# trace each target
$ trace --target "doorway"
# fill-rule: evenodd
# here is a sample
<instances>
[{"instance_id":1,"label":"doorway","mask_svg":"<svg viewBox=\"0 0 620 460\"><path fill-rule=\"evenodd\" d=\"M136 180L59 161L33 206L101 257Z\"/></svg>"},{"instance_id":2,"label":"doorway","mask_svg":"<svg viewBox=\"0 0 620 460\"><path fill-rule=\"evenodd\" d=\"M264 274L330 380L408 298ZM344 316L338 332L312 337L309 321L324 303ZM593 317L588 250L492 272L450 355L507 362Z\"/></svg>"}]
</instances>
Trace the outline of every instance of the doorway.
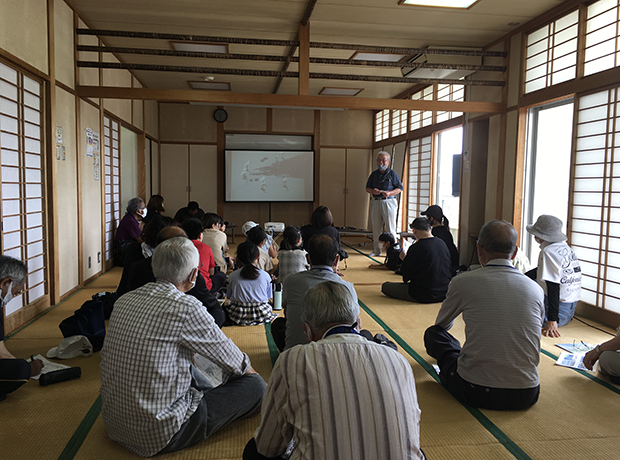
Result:
<instances>
[{"instance_id":1,"label":"doorway","mask_svg":"<svg viewBox=\"0 0 620 460\"><path fill-rule=\"evenodd\" d=\"M550 214L562 220L565 234L568 214L568 207L573 119L573 100L572 98L529 109L527 117L526 154L524 172L524 188L521 239L522 248L529 260L532 267L536 266L540 247L534 238L526 229L527 225L533 224L540 214Z\"/></svg>"}]
</instances>

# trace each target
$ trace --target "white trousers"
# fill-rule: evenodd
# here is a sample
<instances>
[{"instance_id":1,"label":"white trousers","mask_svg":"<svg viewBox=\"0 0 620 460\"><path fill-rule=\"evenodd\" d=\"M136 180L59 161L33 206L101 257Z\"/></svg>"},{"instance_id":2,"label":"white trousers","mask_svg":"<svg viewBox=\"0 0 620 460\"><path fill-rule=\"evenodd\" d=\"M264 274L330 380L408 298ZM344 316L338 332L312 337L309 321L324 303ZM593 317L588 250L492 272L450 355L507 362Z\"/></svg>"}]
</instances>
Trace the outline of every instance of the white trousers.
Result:
<instances>
[{"instance_id":1,"label":"white trousers","mask_svg":"<svg viewBox=\"0 0 620 460\"><path fill-rule=\"evenodd\" d=\"M381 244L379 241L379 237L384 231L392 233L395 239L398 240L398 235L396 229L396 217L398 205L398 197L384 200L377 200L373 199L371 213L371 220L373 232L373 253L377 254L381 254Z\"/></svg>"}]
</instances>

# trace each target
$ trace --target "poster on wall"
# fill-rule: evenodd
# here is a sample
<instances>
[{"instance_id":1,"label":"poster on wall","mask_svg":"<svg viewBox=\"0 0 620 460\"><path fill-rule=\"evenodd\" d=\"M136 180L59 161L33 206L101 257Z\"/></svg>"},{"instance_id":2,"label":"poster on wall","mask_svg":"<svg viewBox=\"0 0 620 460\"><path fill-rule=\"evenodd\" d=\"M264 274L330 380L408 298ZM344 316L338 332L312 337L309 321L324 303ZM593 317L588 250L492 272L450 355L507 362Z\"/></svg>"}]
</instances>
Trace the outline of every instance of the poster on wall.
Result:
<instances>
[{"instance_id":1,"label":"poster on wall","mask_svg":"<svg viewBox=\"0 0 620 460\"><path fill-rule=\"evenodd\" d=\"M57 126L56 129L56 141L58 144L62 144L63 142L63 130L61 126Z\"/></svg>"},{"instance_id":2,"label":"poster on wall","mask_svg":"<svg viewBox=\"0 0 620 460\"><path fill-rule=\"evenodd\" d=\"M99 133L97 132L92 131L93 141L93 152L100 152Z\"/></svg>"},{"instance_id":3,"label":"poster on wall","mask_svg":"<svg viewBox=\"0 0 620 460\"><path fill-rule=\"evenodd\" d=\"M94 166L94 180L98 181L99 179L99 166Z\"/></svg>"},{"instance_id":4,"label":"poster on wall","mask_svg":"<svg viewBox=\"0 0 620 460\"><path fill-rule=\"evenodd\" d=\"M86 155L90 157L94 156L93 155L94 138L93 134L94 134L91 128L86 128Z\"/></svg>"}]
</instances>

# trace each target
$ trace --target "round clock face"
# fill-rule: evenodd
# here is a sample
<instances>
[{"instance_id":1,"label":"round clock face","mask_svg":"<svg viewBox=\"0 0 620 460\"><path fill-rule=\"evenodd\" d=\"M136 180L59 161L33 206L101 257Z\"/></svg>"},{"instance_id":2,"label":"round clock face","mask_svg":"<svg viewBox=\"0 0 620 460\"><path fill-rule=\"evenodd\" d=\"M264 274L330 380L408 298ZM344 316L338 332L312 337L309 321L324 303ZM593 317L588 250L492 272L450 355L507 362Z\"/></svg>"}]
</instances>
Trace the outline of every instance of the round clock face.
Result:
<instances>
[{"instance_id":1,"label":"round clock face","mask_svg":"<svg viewBox=\"0 0 620 460\"><path fill-rule=\"evenodd\" d=\"M228 117L228 113L223 109L218 109L213 113L214 118L218 123L222 123L226 121Z\"/></svg>"}]
</instances>

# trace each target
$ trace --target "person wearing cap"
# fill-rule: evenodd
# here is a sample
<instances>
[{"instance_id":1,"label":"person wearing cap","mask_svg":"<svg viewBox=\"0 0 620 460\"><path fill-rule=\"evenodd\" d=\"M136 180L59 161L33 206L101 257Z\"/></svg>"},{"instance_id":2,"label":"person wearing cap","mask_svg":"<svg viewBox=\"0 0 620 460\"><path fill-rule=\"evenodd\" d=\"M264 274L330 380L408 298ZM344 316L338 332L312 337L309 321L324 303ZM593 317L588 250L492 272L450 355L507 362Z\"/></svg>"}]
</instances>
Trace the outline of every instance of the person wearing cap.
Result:
<instances>
[{"instance_id":1,"label":"person wearing cap","mask_svg":"<svg viewBox=\"0 0 620 460\"><path fill-rule=\"evenodd\" d=\"M24 289L27 273L26 265L21 261L8 256L0 255L0 305L2 306L0 322L0 401L6 399L8 394L18 389L32 377L38 375L41 371L43 364L41 360L37 359L28 361L16 358L6 347L4 341L4 307L14 298L20 295Z\"/></svg>"},{"instance_id":2,"label":"person wearing cap","mask_svg":"<svg viewBox=\"0 0 620 460\"><path fill-rule=\"evenodd\" d=\"M542 331L543 335L556 338L561 336L558 329L570 322L574 315L577 303L580 299L582 274L579 262L574 252L566 243L567 237L561 230L563 223L559 218L549 215L540 215L535 224L526 226L528 232L534 235L536 242L540 244L540 250L537 268L529 271L527 275L538 282L545 292L545 305L546 321Z\"/></svg>"},{"instance_id":3,"label":"person wearing cap","mask_svg":"<svg viewBox=\"0 0 620 460\"><path fill-rule=\"evenodd\" d=\"M275 458L338 460L350 459L363 460L389 459L394 460L420 460L425 458L420 446L419 431L420 412L413 373L407 360L396 351L365 339L354 326L359 313L359 306L345 285L332 281L325 281L310 288L304 296L301 313L305 335L310 343L288 349L281 354L273 368L261 413L261 423L254 437L247 444L243 454L243 460Z\"/></svg>"},{"instance_id":4,"label":"person wearing cap","mask_svg":"<svg viewBox=\"0 0 620 460\"><path fill-rule=\"evenodd\" d=\"M544 293L539 285L512 266L511 257L516 249L517 231L510 223L502 220L495 220L486 223L480 230L477 246L478 257L483 268L462 273L453 279L438 314L434 325L425 330L424 342L427 353L438 361L440 382L459 400L474 407L496 410L520 410L529 408L538 400L540 389L539 367L541 332L544 315ZM449 331L460 314L465 324L465 341L463 346Z\"/></svg>"},{"instance_id":5,"label":"person wearing cap","mask_svg":"<svg viewBox=\"0 0 620 460\"><path fill-rule=\"evenodd\" d=\"M175 215L174 219L178 224L182 224L185 219L190 218L196 218L202 221L205 213L199 206L198 202L194 201L190 201L187 206L179 209Z\"/></svg>"},{"instance_id":6,"label":"person wearing cap","mask_svg":"<svg viewBox=\"0 0 620 460\"><path fill-rule=\"evenodd\" d=\"M459 266L459 254L454 242L452 235L449 228L449 222L446 216L444 215L441 207L437 205L432 205L420 214L427 217L432 227L432 235L444 241L450 252L452 271L453 275L455 274Z\"/></svg>"},{"instance_id":7,"label":"person wearing cap","mask_svg":"<svg viewBox=\"0 0 620 460\"><path fill-rule=\"evenodd\" d=\"M373 252L369 255L372 257L381 255L382 247L378 237L385 231L392 233L397 240L398 238L396 225L396 221L398 206L397 195L403 191L403 185L397 173L389 167L390 163L390 154L384 151L380 151L377 155L376 161L378 168L372 172L367 181L366 188L366 192L370 194L372 199L371 218L373 230Z\"/></svg>"},{"instance_id":8,"label":"person wearing cap","mask_svg":"<svg viewBox=\"0 0 620 460\"><path fill-rule=\"evenodd\" d=\"M238 419L254 414L261 405L266 384L251 366L250 359L224 334L198 300L186 294L193 286L199 273L199 254L191 241L185 237L176 237L165 240L157 246L152 257L152 266L156 281L124 295L117 302L111 315L104 345L101 354L101 415L109 437L116 442L141 456L152 456L158 453L177 451L206 439L221 428ZM193 364L196 353L206 358L223 371L227 378L215 388Z\"/></svg>"},{"instance_id":9,"label":"person wearing cap","mask_svg":"<svg viewBox=\"0 0 620 460\"><path fill-rule=\"evenodd\" d=\"M430 222L424 217L418 217L412 222L411 227L417 241L408 250L401 267L403 282L399 283L389 282L383 283L381 290L387 296L402 300L421 303L431 303L440 302L445 298L451 278L451 270L450 255L447 247L442 240L432 235Z\"/></svg>"}]
</instances>

